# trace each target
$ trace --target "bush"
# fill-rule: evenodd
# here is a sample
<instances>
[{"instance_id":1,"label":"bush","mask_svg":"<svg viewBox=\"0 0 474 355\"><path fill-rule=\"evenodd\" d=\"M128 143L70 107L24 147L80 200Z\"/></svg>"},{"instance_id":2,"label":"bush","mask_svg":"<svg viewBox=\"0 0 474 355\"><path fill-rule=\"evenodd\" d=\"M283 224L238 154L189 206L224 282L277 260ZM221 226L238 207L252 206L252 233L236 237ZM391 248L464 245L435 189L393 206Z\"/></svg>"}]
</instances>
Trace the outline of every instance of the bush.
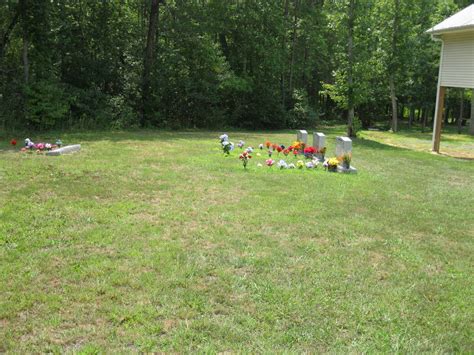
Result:
<instances>
[{"instance_id":1,"label":"bush","mask_svg":"<svg viewBox=\"0 0 474 355\"><path fill-rule=\"evenodd\" d=\"M62 87L57 83L50 81L43 80L33 83L25 88L26 97L25 117L28 122L39 128L50 128L54 126L65 117L70 107L69 101L66 96Z\"/></svg>"},{"instance_id":2,"label":"bush","mask_svg":"<svg viewBox=\"0 0 474 355\"><path fill-rule=\"evenodd\" d=\"M304 90L295 90L293 94L294 106L287 114L287 128L293 128L310 127L315 126L317 117L316 113L309 104L307 96Z\"/></svg>"}]
</instances>

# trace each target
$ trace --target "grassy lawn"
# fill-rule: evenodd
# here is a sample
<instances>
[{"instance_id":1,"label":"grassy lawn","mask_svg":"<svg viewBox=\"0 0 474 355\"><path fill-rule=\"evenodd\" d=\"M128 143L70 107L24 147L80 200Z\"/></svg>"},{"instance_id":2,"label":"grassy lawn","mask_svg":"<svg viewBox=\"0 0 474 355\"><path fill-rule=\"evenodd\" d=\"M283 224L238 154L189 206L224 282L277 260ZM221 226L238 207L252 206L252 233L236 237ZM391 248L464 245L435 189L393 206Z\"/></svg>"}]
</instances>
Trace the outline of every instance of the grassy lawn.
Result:
<instances>
[{"instance_id":1,"label":"grassy lawn","mask_svg":"<svg viewBox=\"0 0 474 355\"><path fill-rule=\"evenodd\" d=\"M403 129L396 134L391 134L381 131L366 131L361 134L362 138L378 141L393 146L428 152L432 149L432 132L421 133L419 129L415 130ZM467 134L458 134L456 127L445 127L442 131L440 149L440 154L457 158L474 160L474 137ZM468 131L465 126L463 131Z\"/></svg>"},{"instance_id":2,"label":"grassy lawn","mask_svg":"<svg viewBox=\"0 0 474 355\"><path fill-rule=\"evenodd\" d=\"M406 145L407 135L365 131L354 143L353 165L360 171L356 176L322 172L257 168L255 164L266 157L255 158L246 172L234 152L232 157L222 157L217 138L219 132L185 132L141 131L133 132L63 134L64 143L81 143L84 149L77 155L54 157L19 154L8 148L8 137L0 142L0 351L22 352L69 351L161 351L344 352L471 352L474 348L473 263L474 217L474 162L387 145ZM295 138L293 133L228 132L235 144L240 138L255 147L266 139L287 145ZM449 141L451 147L473 146L474 139L463 135L461 141ZM329 129L328 151L333 153L336 129ZM422 145L426 143L415 135L407 140ZM45 135L33 139L54 140L58 137Z\"/></svg>"}]
</instances>

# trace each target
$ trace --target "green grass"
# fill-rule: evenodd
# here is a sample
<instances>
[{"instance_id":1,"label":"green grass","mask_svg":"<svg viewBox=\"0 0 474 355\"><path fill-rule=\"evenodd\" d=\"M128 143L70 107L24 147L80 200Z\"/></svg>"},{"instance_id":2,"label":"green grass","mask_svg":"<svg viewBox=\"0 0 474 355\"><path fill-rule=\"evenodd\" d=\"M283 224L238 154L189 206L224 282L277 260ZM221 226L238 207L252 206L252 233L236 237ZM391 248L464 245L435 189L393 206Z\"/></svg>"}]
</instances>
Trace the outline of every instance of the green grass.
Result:
<instances>
[{"instance_id":1,"label":"green grass","mask_svg":"<svg viewBox=\"0 0 474 355\"><path fill-rule=\"evenodd\" d=\"M420 129L415 130L403 129L396 134L391 134L381 131L366 131L362 132L361 137L382 142L389 145L406 148L414 150L429 152L432 148L432 132L421 133ZM440 154L457 158L474 160L474 137L467 134L457 134L457 127L444 127L442 131L440 149ZM467 127L462 128L467 131Z\"/></svg>"},{"instance_id":2,"label":"green grass","mask_svg":"<svg viewBox=\"0 0 474 355\"><path fill-rule=\"evenodd\" d=\"M377 132L377 138L366 135L354 141L353 165L359 169L359 175L345 175L314 171L282 171L254 166L265 157L254 158L245 172L236 156L222 157L217 140L218 132L187 132L143 131L63 134L64 143L82 143L80 154L56 157L19 154L8 147L7 136L0 145L0 351L14 352L187 351L314 352L471 352L474 348L473 270L474 204L474 162L389 146L383 140L403 139L404 135ZM241 138L254 146L267 139L288 145L295 135L287 133L229 132L235 143ZM333 140L339 129L328 129L328 152L334 152ZM472 145L474 138L463 137Z\"/></svg>"}]
</instances>

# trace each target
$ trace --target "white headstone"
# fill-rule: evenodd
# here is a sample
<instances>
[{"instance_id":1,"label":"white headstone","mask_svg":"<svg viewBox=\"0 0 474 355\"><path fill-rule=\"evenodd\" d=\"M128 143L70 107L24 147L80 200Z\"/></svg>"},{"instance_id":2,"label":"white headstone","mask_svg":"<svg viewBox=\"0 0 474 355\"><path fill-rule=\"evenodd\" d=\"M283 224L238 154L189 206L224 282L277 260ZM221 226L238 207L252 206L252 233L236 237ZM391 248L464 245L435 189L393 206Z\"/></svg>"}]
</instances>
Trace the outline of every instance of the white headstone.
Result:
<instances>
[{"instance_id":1,"label":"white headstone","mask_svg":"<svg viewBox=\"0 0 474 355\"><path fill-rule=\"evenodd\" d=\"M324 133L318 132L314 132L313 135L313 147L317 149L318 152L323 148L325 147L325 141L326 137Z\"/></svg>"},{"instance_id":2,"label":"white headstone","mask_svg":"<svg viewBox=\"0 0 474 355\"><path fill-rule=\"evenodd\" d=\"M46 155L51 156L56 156L75 152L80 151L81 147L80 143L76 145L71 145L60 148L46 152Z\"/></svg>"},{"instance_id":3,"label":"white headstone","mask_svg":"<svg viewBox=\"0 0 474 355\"><path fill-rule=\"evenodd\" d=\"M298 130L297 133L297 141L305 143L305 145L307 145L308 135L307 131L305 130Z\"/></svg>"},{"instance_id":4,"label":"white headstone","mask_svg":"<svg viewBox=\"0 0 474 355\"><path fill-rule=\"evenodd\" d=\"M352 154L352 141L349 137L345 137L339 136L340 137L336 137L336 157L340 158L341 157L346 154Z\"/></svg>"}]
</instances>

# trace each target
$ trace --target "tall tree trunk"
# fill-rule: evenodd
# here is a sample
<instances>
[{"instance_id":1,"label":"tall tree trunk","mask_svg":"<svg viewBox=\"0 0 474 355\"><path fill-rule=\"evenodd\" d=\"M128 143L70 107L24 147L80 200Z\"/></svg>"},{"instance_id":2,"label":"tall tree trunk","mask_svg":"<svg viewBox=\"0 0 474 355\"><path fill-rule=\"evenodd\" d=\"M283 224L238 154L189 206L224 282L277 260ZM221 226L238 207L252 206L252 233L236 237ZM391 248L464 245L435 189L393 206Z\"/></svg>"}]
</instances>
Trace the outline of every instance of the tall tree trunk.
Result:
<instances>
[{"instance_id":1,"label":"tall tree trunk","mask_svg":"<svg viewBox=\"0 0 474 355\"><path fill-rule=\"evenodd\" d=\"M408 124L409 128L411 128L414 120L415 113L415 109L413 104L411 103L410 102L409 115L409 119Z\"/></svg>"},{"instance_id":2,"label":"tall tree trunk","mask_svg":"<svg viewBox=\"0 0 474 355\"><path fill-rule=\"evenodd\" d=\"M458 128L458 134L460 134L462 129L462 124L464 112L464 89L460 89L460 98L461 100L460 105L460 109L459 116L457 124Z\"/></svg>"},{"instance_id":3,"label":"tall tree trunk","mask_svg":"<svg viewBox=\"0 0 474 355\"><path fill-rule=\"evenodd\" d=\"M286 102L285 83L286 61L286 27L289 11L289 0L285 0L284 11L284 32L282 40L281 48L283 57L282 66L282 70L280 78L281 100L282 105L285 110L286 110Z\"/></svg>"},{"instance_id":4,"label":"tall tree trunk","mask_svg":"<svg viewBox=\"0 0 474 355\"><path fill-rule=\"evenodd\" d=\"M149 20L147 40L145 52L142 83L142 94L141 117L141 126L145 125L149 119L149 114L148 109L150 97L150 76L154 61L154 56L156 45L156 37L159 12L159 6L162 0L151 0L151 4Z\"/></svg>"},{"instance_id":5,"label":"tall tree trunk","mask_svg":"<svg viewBox=\"0 0 474 355\"><path fill-rule=\"evenodd\" d=\"M293 95L293 82L294 70L295 54L296 50L297 30L298 13L299 7L299 0L296 0L295 3L293 27L292 42L292 48L290 66L289 87L290 96L291 95Z\"/></svg>"},{"instance_id":6,"label":"tall tree trunk","mask_svg":"<svg viewBox=\"0 0 474 355\"><path fill-rule=\"evenodd\" d=\"M469 134L474 135L474 89L472 89L471 98L471 106L470 121Z\"/></svg>"},{"instance_id":7,"label":"tall tree trunk","mask_svg":"<svg viewBox=\"0 0 474 355\"><path fill-rule=\"evenodd\" d=\"M422 128L421 132L424 133L426 128L428 114L429 110L428 108L424 108L423 110L422 119Z\"/></svg>"},{"instance_id":8,"label":"tall tree trunk","mask_svg":"<svg viewBox=\"0 0 474 355\"><path fill-rule=\"evenodd\" d=\"M394 0L395 4L393 25L392 32L391 57L389 68L389 78L390 94L392 106L392 131L397 133L398 129L398 123L397 100L396 93L395 78L397 66L396 62L397 50L397 45L399 26L400 16L399 12L400 6L400 0Z\"/></svg>"},{"instance_id":9,"label":"tall tree trunk","mask_svg":"<svg viewBox=\"0 0 474 355\"><path fill-rule=\"evenodd\" d=\"M0 39L0 61L2 60L3 56L3 54L9 41L10 37L11 34L19 19L20 15L20 6L17 6L15 13L13 18L2 37Z\"/></svg>"},{"instance_id":10,"label":"tall tree trunk","mask_svg":"<svg viewBox=\"0 0 474 355\"><path fill-rule=\"evenodd\" d=\"M394 75L390 74L389 84L390 86L390 93L392 108L392 124L391 124L393 133L398 131L398 122L397 101L396 92L395 90Z\"/></svg>"},{"instance_id":11,"label":"tall tree trunk","mask_svg":"<svg viewBox=\"0 0 474 355\"><path fill-rule=\"evenodd\" d=\"M354 108L354 103L353 80L353 67L354 63L353 42L353 35L355 15L355 0L350 0L349 4L348 25L348 44L347 48L348 60L348 99L348 119L347 134L350 138L354 136L354 115L355 117Z\"/></svg>"},{"instance_id":12,"label":"tall tree trunk","mask_svg":"<svg viewBox=\"0 0 474 355\"><path fill-rule=\"evenodd\" d=\"M23 44L22 55L24 74L24 83L27 85L29 82L29 67L28 48L28 41L25 34L23 40Z\"/></svg>"}]
</instances>

